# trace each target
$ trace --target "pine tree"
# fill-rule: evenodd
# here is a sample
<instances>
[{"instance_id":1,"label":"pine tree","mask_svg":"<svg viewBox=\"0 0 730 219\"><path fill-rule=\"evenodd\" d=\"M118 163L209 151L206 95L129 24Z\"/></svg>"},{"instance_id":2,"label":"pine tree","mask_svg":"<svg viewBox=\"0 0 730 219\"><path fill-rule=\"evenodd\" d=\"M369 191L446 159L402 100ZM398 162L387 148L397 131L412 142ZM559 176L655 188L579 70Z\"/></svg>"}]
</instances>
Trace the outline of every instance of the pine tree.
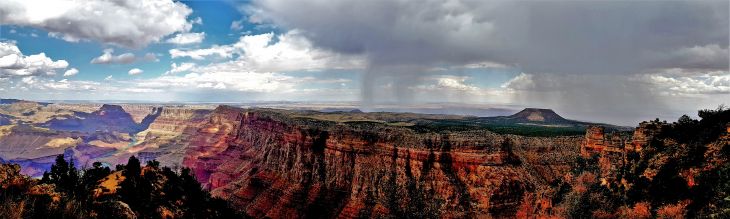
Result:
<instances>
[{"instance_id":1,"label":"pine tree","mask_svg":"<svg viewBox=\"0 0 730 219\"><path fill-rule=\"evenodd\" d=\"M141 181L141 169L139 160L135 156L131 156L128 160L127 164L123 170L124 180L119 184L119 188L117 191L118 196L122 201L126 203L133 209L138 210L143 203L143 196L146 194L142 194L139 189ZM143 217L145 215L138 215ZM142 211L137 213L143 213Z\"/></svg>"},{"instance_id":2,"label":"pine tree","mask_svg":"<svg viewBox=\"0 0 730 219\"><path fill-rule=\"evenodd\" d=\"M62 192L68 193L70 195L75 195L77 187L79 184L79 179L80 179L78 170L75 168L74 163L72 158L70 161L70 163L65 160L63 155L57 155L55 162L51 167L51 171L45 175L45 172L42 181L44 183L55 184L58 190Z\"/></svg>"}]
</instances>

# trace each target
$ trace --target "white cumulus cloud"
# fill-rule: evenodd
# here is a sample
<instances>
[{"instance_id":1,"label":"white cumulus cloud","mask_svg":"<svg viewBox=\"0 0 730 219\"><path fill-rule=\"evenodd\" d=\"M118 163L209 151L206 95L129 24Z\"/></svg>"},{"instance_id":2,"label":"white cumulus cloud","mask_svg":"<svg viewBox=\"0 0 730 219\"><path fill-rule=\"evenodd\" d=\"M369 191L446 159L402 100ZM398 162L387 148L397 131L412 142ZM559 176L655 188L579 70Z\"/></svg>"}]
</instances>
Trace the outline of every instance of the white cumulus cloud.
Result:
<instances>
[{"instance_id":1,"label":"white cumulus cloud","mask_svg":"<svg viewBox=\"0 0 730 219\"><path fill-rule=\"evenodd\" d=\"M154 53L146 53L143 57L138 57L131 53L125 53L118 55L113 54L114 50L110 48L103 50L103 54L91 60L90 63L95 64L129 64L138 61L159 61Z\"/></svg>"},{"instance_id":2,"label":"white cumulus cloud","mask_svg":"<svg viewBox=\"0 0 730 219\"><path fill-rule=\"evenodd\" d=\"M128 71L129 76L130 75L137 75L143 73L144 71L138 68L134 68Z\"/></svg>"},{"instance_id":3,"label":"white cumulus cloud","mask_svg":"<svg viewBox=\"0 0 730 219\"><path fill-rule=\"evenodd\" d=\"M502 84L502 88L514 89L519 90L527 90L535 87L535 83L533 80L533 75L531 74L520 73L520 74L506 82Z\"/></svg>"},{"instance_id":4,"label":"white cumulus cloud","mask_svg":"<svg viewBox=\"0 0 730 219\"><path fill-rule=\"evenodd\" d=\"M189 50L171 49L169 52L172 58L189 57L196 60L201 60L211 56L216 56L224 58L228 58L232 57L233 48L229 46L221 46L215 45L210 48Z\"/></svg>"},{"instance_id":5,"label":"white cumulus cloud","mask_svg":"<svg viewBox=\"0 0 730 219\"><path fill-rule=\"evenodd\" d=\"M66 79L56 81L52 80L44 81L36 88L45 89L55 90L62 91L91 91L99 89L101 83L93 81L74 81Z\"/></svg>"},{"instance_id":6,"label":"white cumulus cloud","mask_svg":"<svg viewBox=\"0 0 730 219\"><path fill-rule=\"evenodd\" d=\"M202 33L179 33L177 34L173 37L166 40L166 42L179 45L192 44L199 43L203 41L205 37L205 32L200 32Z\"/></svg>"},{"instance_id":7,"label":"white cumulus cloud","mask_svg":"<svg viewBox=\"0 0 730 219\"><path fill-rule=\"evenodd\" d=\"M66 77L73 76L77 74L78 74L79 71L75 68L72 68L64 72L63 76Z\"/></svg>"},{"instance_id":8,"label":"white cumulus cloud","mask_svg":"<svg viewBox=\"0 0 730 219\"><path fill-rule=\"evenodd\" d=\"M436 87L439 88L452 90L467 91L474 91L480 89L477 87L466 83L467 78L465 77L443 76L436 78Z\"/></svg>"},{"instance_id":9,"label":"white cumulus cloud","mask_svg":"<svg viewBox=\"0 0 730 219\"><path fill-rule=\"evenodd\" d=\"M61 70L67 68L69 64L64 60L57 60L55 61L45 55L45 53L41 53L27 56L23 54L15 44L10 42L0 42L0 78L16 76L27 76L50 75L55 75L57 70Z\"/></svg>"},{"instance_id":10,"label":"white cumulus cloud","mask_svg":"<svg viewBox=\"0 0 730 219\"><path fill-rule=\"evenodd\" d=\"M638 78L651 84L660 91L665 94L672 95L684 95L707 94L730 94L730 74L726 71L718 71L716 72L708 72L703 74L687 75L661 74L662 73L644 75Z\"/></svg>"},{"instance_id":11,"label":"white cumulus cloud","mask_svg":"<svg viewBox=\"0 0 730 219\"><path fill-rule=\"evenodd\" d=\"M171 66L171 70L168 71L164 74L173 74L177 73L190 71L192 69L197 65L195 63L185 62L184 62L180 64L172 63Z\"/></svg>"},{"instance_id":12,"label":"white cumulus cloud","mask_svg":"<svg viewBox=\"0 0 730 219\"><path fill-rule=\"evenodd\" d=\"M183 90L188 91L192 88L201 89L224 89L242 92L275 92L279 93L292 91L298 82L296 78L278 73L237 72L235 68L230 71L226 70L224 66L215 71L207 71L204 73L191 73L180 76L168 75L153 79L141 81L137 82L136 86L140 88L157 89L172 91L178 91Z\"/></svg>"},{"instance_id":13,"label":"white cumulus cloud","mask_svg":"<svg viewBox=\"0 0 730 219\"><path fill-rule=\"evenodd\" d=\"M91 40L128 47L140 48L150 43L157 42L165 36L178 32L185 32L191 29L193 22L186 19L193 11L183 3L170 0L161 0L141 1L135 0L101 1L93 0L85 1L63 0L50 1L36 0L5 0L0 3L0 24L27 26L43 29L55 36L68 41Z\"/></svg>"},{"instance_id":14,"label":"white cumulus cloud","mask_svg":"<svg viewBox=\"0 0 730 219\"><path fill-rule=\"evenodd\" d=\"M365 64L364 58L360 56L341 54L313 47L310 41L301 35L295 29L284 34L276 35L272 33L268 33L256 35L247 35L240 37L238 42L228 45L216 45L209 48L185 50L173 49L169 51L172 58L189 57L197 60L201 60L207 57L215 56L223 58L231 58L234 54L239 56L236 60L242 68L248 71L266 72L271 71L275 72L303 70L342 69L352 69L363 68Z\"/></svg>"}]
</instances>

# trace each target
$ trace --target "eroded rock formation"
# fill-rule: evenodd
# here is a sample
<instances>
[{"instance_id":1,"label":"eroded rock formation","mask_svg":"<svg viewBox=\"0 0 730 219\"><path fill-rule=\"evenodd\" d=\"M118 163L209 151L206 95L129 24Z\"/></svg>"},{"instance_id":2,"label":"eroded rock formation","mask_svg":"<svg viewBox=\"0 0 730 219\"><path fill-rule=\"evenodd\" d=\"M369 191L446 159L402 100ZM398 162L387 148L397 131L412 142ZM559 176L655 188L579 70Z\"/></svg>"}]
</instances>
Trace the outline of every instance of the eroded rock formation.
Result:
<instances>
[{"instance_id":1,"label":"eroded rock formation","mask_svg":"<svg viewBox=\"0 0 730 219\"><path fill-rule=\"evenodd\" d=\"M470 217L491 215L498 216L513 216L525 192L569 171L569 160L577 155L579 138L568 137L552 138L532 138L516 136L504 136L481 130L471 131L432 133L420 133L411 129L372 122L336 122L301 118L283 113L261 110L245 110L229 107L218 107L194 137L183 164L193 168L198 179L211 189L213 194L224 198L241 207L248 214L255 217L285 217L318 216L341 217L418 216Z\"/></svg>"}]
</instances>

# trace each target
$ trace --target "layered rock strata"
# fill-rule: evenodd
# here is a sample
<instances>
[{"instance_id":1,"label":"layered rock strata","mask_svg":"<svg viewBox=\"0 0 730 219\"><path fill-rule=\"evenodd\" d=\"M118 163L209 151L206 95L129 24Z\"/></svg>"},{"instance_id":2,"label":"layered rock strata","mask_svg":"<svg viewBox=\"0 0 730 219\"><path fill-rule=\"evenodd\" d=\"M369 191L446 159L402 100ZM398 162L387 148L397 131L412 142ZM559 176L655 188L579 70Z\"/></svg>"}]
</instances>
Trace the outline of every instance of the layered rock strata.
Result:
<instances>
[{"instance_id":1,"label":"layered rock strata","mask_svg":"<svg viewBox=\"0 0 730 219\"><path fill-rule=\"evenodd\" d=\"M336 122L297 117L291 114L261 110L245 110L229 107L218 107L193 139L182 164L193 168L197 177L216 195L227 199L252 216L279 218L315 216L351 218L357 217L406 216L476 217L487 216L513 216L525 193L569 172L569 161L576 156L580 137L538 138L500 135L482 130L431 133L420 133L406 127L391 126L373 122Z\"/></svg>"}]
</instances>

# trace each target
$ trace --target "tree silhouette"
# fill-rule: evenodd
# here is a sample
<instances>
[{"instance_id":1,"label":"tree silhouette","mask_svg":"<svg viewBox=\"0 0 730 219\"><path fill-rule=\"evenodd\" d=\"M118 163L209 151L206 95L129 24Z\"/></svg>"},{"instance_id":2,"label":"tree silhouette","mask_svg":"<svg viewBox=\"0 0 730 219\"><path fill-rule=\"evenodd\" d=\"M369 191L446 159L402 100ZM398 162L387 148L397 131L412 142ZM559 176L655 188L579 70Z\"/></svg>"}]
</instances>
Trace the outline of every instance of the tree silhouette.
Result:
<instances>
[{"instance_id":1,"label":"tree silhouette","mask_svg":"<svg viewBox=\"0 0 730 219\"><path fill-rule=\"evenodd\" d=\"M26 208L18 209L23 218L123 218L131 216L139 218L161 218L164 211L166 215L176 218L240 218L244 217L230 207L227 202L219 198L212 198L208 192L204 190L188 168L183 168L179 174L167 167L159 168L159 162L151 159L143 169L137 157L131 156L126 165L116 165L117 171L122 171L123 179L114 195L95 196L94 191L99 188L102 180L112 174L111 169L98 162L93 163L91 168L82 170L75 169L73 160L66 161L62 155L58 155L49 172L45 172L41 180L21 187L4 190L0 188L0 200L11 201L4 206L17 205L16 201L22 202ZM53 201L51 196L31 193L30 187L37 183L55 185L55 191L61 194L61 200ZM0 211L0 217L8 215Z\"/></svg>"},{"instance_id":2,"label":"tree silhouette","mask_svg":"<svg viewBox=\"0 0 730 219\"><path fill-rule=\"evenodd\" d=\"M76 189L79 184L79 171L75 168L74 163L72 158L69 163L64 159L64 155L57 155L55 162L51 167L51 171L47 173L44 173L41 183L55 184L57 187L57 189L70 195L75 195Z\"/></svg>"},{"instance_id":3,"label":"tree silhouette","mask_svg":"<svg viewBox=\"0 0 730 219\"><path fill-rule=\"evenodd\" d=\"M139 160L135 156L131 156L128 161L122 174L124 176L124 180L120 183L118 188L117 193L120 199L121 200L129 205L133 209L140 209L145 203L149 198L150 193L145 194L142 187L141 168ZM142 214L137 216L144 217L146 212L137 212Z\"/></svg>"}]
</instances>

